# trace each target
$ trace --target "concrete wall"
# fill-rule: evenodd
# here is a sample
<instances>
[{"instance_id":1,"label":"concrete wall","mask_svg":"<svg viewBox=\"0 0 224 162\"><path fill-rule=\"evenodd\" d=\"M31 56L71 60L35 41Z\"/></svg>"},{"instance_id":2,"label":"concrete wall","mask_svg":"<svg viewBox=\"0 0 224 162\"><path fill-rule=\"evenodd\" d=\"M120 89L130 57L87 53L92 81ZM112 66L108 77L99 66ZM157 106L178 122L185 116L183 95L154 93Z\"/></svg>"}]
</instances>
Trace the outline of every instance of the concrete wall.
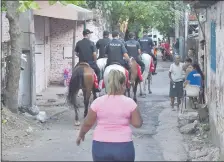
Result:
<instances>
[{"instance_id":1,"label":"concrete wall","mask_svg":"<svg viewBox=\"0 0 224 162\"><path fill-rule=\"evenodd\" d=\"M205 59L207 71L206 75L207 81L207 87L206 92L207 103L209 107L210 124L212 139L215 144L219 146L220 146L222 154L222 159L224 159L224 103L224 70L223 72L224 66L224 53L223 55L224 47L224 10L222 10L224 7L224 1L220 1L217 3L208 9L207 7L207 19L205 23L203 25L204 31L205 29L206 51ZM215 19L216 25L216 73L211 70L211 66L210 41L211 40L210 35L210 31L211 21ZM200 36L199 40L203 39L201 30L200 32ZM203 51L199 49L199 58Z\"/></svg>"},{"instance_id":2,"label":"concrete wall","mask_svg":"<svg viewBox=\"0 0 224 162\"><path fill-rule=\"evenodd\" d=\"M63 79L63 71L72 60L71 58L64 58L63 53L63 47L72 47L73 43L73 33L75 25L75 21L51 18L50 21L50 27L51 55L51 63L50 82L53 83L62 83ZM90 30L94 31L90 39L96 43L97 40L102 37L103 30L99 25L92 21L88 22L87 21L86 27ZM82 33L84 26L83 22L77 22L76 34L75 43L83 38ZM76 56L75 60L76 64L78 62L78 58Z\"/></svg>"}]
</instances>

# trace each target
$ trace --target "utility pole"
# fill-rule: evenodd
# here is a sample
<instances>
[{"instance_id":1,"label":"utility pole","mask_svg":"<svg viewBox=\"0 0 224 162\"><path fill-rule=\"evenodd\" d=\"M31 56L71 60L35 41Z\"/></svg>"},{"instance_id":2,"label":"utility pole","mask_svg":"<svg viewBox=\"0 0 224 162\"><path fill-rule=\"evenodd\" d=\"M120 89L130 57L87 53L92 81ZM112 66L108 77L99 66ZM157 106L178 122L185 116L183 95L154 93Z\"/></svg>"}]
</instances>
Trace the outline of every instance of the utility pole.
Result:
<instances>
[{"instance_id":1,"label":"utility pole","mask_svg":"<svg viewBox=\"0 0 224 162\"><path fill-rule=\"evenodd\" d=\"M77 20L75 20L75 25L73 29L73 40L72 53L72 73L74 71L75 63L75 56L76 58L75 52L76 38L76 34L77 24Z\"/></svg>"},{"instance_id":2,"label":"utility pole","mask_svg":"<svg viewBox=\"0 0 224 162\"><path fill-rule=\"evenodd\" d=\"M179 29L180 31L179 27L180 23L179 24L180 20L180 15L178 10L176 10L177 6L178 5L176 1L174 2L175 8L175 39L179 38Z\"/></svg>"},{"instance_id":3,"label":"utility pole","mask_svg":"<svg viewBox=\"0 0 224 162\"><path fill-rule=\"evenodd\" d=\"M180 24L180 28L179 33L180 31L179 36L179 54L181 57L183 62L184 57L183 59L185 48L185 10L184 8L181 12Z\"/></svg>"},{"instance_id":4,"label":"utility pole","mask_svg":"<svg viewBox=\"0 0 224 162\"><path fill-rule=\"evenodd\" d=\"M188 19L189 13L187 9L185 9L185 33L184 31L185 35L185 41L184 39L185 43L185 47L184 45L185 49L184 47L183 59L185 60L188 48L187 50L188 33L189 21Z\"/></svg>"}]
</instances>

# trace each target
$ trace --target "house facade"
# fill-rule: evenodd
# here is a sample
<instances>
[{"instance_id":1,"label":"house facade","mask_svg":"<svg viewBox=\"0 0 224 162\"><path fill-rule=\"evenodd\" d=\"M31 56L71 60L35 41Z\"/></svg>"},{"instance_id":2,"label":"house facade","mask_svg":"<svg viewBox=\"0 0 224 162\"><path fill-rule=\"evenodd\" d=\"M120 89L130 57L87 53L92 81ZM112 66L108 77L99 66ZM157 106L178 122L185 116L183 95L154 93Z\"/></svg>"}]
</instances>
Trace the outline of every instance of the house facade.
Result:
<instances>
[{"instance_id":1,"label":"house facade","mask_svg":"<svg viewBox=\"0 0 224 162\"><path fill-rule=\"evenodd\" d=\"M44 1L38 1L39 7L40 5L40 10L36 10L34 13L34 22L36 43L35 47L36 65L36 92L39 93L47 88L48 84L62 84L64 77L64 69L69 65L67 64L72 64L72 56L74 46L77 42L83 38L82 33L85 24L86 28L94 31L91 40L95 42L102 37L103 31L104 30L103 26L95 21L93 21L94 17L94 12L90 11L77 6L72 5L64 6L58 3L54 4L56 5L49 6L48 2ZM78 57L74 56L75 65L78 61ZM74 14L78 15L73 17L70 15L76 15ZM77 10L77 13L73 11L73 10Z\"/></svg>"},{"instance_id":2,"label":"house facade","mask_svg":"<svg viewBox=\"0 0 224 162\"><path fill-rule=\"evenodd\" d=\"M224 99L224 56L223 52L224 50L224 10L223 12L224 5L224 1L202 1L200 2L195 2L192 6L199 12L199 16L201 28L199 28L199 40L205 42L205 45L203 47L199 47L198 52L199 50L199 58L204 54L204 62L206 82L206 101L209 108L209 117L211 134L212 140L216 145L220 147L221 151L221 159L224 160Z\"/></svg>"},{"instance_id":3,"label":"house facade","mask_svg":"<svg viewBox=\"0 0 224 162\"><path fill-rule=\"evenodd\" d=\"M68 64L72 62L72 50L76 42L82 39L82 32L84 28L84 24L86 23L86 27L94 31L93 40L95 42L101 37L104 29L101 25L93 21L93 12L74 5L64 6L58 3L49 7L48 1L37 1L41 9L34 11L28 11L20 15L20 24L22 32L22 47L23 51L27 56L28 61L23 72L21 72L20 89L20 101L23 101L22 105L26 106L35 105L36 95L37 94L43 91L52 83L59 83L63 82L63 70ZM8 55L10 51L9 40L10 40L9 33L9 24L4 12L2 15L3 32L2 33L3 37L2 42L4 48L2 51L3 56ZM75 64L79 61L75 56Z\"/></svg>"}]
</instances>

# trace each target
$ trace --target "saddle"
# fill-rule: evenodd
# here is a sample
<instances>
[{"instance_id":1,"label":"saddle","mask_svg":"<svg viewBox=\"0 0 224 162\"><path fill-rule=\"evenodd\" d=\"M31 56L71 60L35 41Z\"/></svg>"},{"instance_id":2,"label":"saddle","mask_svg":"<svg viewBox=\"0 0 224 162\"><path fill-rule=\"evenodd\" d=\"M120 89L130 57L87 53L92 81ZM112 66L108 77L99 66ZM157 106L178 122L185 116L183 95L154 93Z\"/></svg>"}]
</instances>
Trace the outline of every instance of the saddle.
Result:
<instances>
[{"instance_id":1,"label":"saddle","mask_svg":"<svg viewBox=\"0 0 224 162\"><path fill-rule=\"evenodd\" d=\"M90 65L86 62L81 62L77 64L77 66L80 65L86 65L90 67Z\"/></svg>"},{"instance_id":2,"label":"saddle","mask_svg":"<svg viewBox=\"0 0 224 162\"><path fill-rule=\"evenodd\" d=\"M94 69L86 62L82 62L78 63L75 67L75 68L79 65L84 65L90 67L92 69L94 81L94 86L97 90L99 88L98 81L98 79L95 72L94 73Z\"/></svg>"},{"instance_id":3,"label":"saddle","mask_svg":"<svg viewBox=\"0 0 224 162\"><path fill-rule=\"evenodd\" d=\"M115 64L118 65L123 66L118 62L112 62L111 65Z\"/></svg>"}]
</instances>

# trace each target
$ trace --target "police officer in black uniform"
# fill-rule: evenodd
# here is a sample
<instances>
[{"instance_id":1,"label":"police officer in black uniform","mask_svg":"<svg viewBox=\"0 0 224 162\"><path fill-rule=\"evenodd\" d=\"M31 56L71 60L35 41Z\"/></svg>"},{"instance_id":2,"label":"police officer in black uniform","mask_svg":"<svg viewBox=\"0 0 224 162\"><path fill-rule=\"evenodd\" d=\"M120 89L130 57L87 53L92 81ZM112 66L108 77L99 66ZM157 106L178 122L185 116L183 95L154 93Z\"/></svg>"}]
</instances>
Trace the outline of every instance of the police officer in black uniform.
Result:
<instances>
[{"instance_id":1,"label":"police officer in black uniform","mask_svg":"<svg viewBox=\"0 0 224 162\"><path fill-rule=\"evenodd\" d=\"M109 32L108 31L104 31L103 34L103 39L99 39L96 44L96 48L99 49L99 58L104 58L105 56L105 48L107 44L111 41L109 37Z\"/></svg>"},{"instance_id":2,"label":"police officer in black uniform","mask_svg":"<svg viewBox=\"0 0 224 162\"><path fill-rule=\"evenodd\" d=\"M78 41L75 48L75 53L76 51L78 58L79 56L79 64L80 62L84 62L88 63L95 72L97 76L99 83L100 77L100 70L96 63L97 57L96 52L96 48L94 42L90 41L89 38L91 33L94 33L87 29L83 31L83 36L84 38L82 40ZM96 92L99 92L99 89L96 89Z\"/></svg>"},{"instance_id":3,"label":"police officer in black uniform","mask_svg":"<svg viewBox=\"0 0 224 162\"><path fill-rule=\"evenodd\" d=\"M140 57L141 53L141 47L139 43L139 42L134 39L135 38L135 34L132 32L130 32L129 35L129 40L125 42L125 46L128 52L129 57L133 57L136 61L141 67L142 74L145 68L145 64L141 61Z\"/></svg>"},{"instance_id":4,"label":"police officer in black uniform","mask_svg":"<svg viewBox=\"0 0 224 162\"><path fill-rule=\"evenodd\" d=\"M154 45L152 40L151 38L147 36L147 31L144 31L143 33L143 37L139 39L139 44L140 42L142 52L145 53L146 53L152 56L154 60L155 59L156 59L154 55L153 53L152 55L152 49Z\"/></svg>"},{"instance_id":5,"label":"police officer in black uniform","mask_svg":"<svg viewBox=\"0 0 224 162\"><path fill-rule=\"evenodd\" d=\"M152 40L149 36L148 38L147 31L144 31L143 33L143 37L139 39L139 44L140 42L142 52L145 53L150 54L148 55L152 56L153 60L155 63L156 65L157 63L157 59L153 53L152 54L152 49L154 45ZM156 74L154 71L153 75Z\"/></svg>"},{"instance_id":6,"label":"police officer in black uniform","mask_svg":"<svg viewBox=\"0 0 224 162\"><path fill-rule=\"evenodd\" d=\"M129 63L130 63L129 57L127 53L127 49L126 49L124 44L119 40L119 32L117 31L113 31L112 34L113 39L112 39L110 43L106 46L105 53L108 56L107 63L106 67L107 66L111 65L113 63L119 63L123 66L128 70L130 69ZM122 58L125 57L125 60Z\"/></svg>"}]
</instances>

